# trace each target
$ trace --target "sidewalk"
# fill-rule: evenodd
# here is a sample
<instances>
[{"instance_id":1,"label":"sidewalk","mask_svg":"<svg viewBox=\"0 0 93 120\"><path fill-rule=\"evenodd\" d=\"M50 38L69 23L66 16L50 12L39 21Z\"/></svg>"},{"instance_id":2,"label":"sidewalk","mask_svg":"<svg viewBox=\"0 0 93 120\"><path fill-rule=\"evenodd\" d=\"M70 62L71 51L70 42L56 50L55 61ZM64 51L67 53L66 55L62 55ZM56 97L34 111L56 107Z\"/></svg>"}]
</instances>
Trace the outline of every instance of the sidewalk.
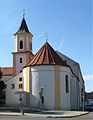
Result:
<instances>
[{"instance_id":1,"label":"sidewalk","mask_svg":"<svg viewBox=\"0 0 93 120\"><path fill-rule=\"evenodd\" d=\"M24 113L25 116L31 116L33 118L65 118L76 117L87 114L90 112L76 111L68 111L54 110L49 110L47 111L36 112L30 113ZM7 116L20 116L20 113L18 112L12 112L6 111L8 112L0 112L0 115Z\"/></svg>"}]
</instances>

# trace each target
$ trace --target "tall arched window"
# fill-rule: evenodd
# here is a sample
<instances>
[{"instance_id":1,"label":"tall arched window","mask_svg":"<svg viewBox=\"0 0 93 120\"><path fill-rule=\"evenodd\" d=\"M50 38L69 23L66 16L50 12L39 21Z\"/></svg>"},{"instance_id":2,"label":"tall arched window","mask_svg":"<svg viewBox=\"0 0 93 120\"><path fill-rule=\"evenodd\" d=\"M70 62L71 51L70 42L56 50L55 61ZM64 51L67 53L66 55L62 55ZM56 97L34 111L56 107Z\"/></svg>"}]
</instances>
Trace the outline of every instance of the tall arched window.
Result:
<instances>
[{"instance_id":1,"label":"tall arched window","mask_svg":"<svg viewBox=\"0 0 93 120\"><path fill-rule=\"evenodd\" d=\"M23 49L23 41L21 39L20 44L20 49Z\"/></svg>"},{"instance_id":2,"label":"tall arched window","mask_svg":"<svg viewBox=\"0 0 93 120\"><path fill-rule=\"evenodd\" d=\"M66 75L65 78L65 83L66 93L70 92L69 91L69 84L68 75Z\"/></svg>"}]
</instances>

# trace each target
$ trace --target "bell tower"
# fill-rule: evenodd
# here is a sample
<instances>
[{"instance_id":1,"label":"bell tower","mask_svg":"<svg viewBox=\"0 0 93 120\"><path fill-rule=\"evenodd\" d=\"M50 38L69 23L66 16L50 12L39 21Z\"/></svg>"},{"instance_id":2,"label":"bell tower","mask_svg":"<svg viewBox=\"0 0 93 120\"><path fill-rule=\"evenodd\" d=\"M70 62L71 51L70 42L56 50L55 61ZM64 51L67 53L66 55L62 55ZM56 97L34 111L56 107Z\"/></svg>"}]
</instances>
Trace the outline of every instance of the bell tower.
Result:
<instances>
[{"instance_id":1,"label":"bell tower","mask_svg":"<svg viewBox=\"0 0 93 120\"><path fill-rule=\"evenodd\" d=\"M27 65L32 59L34 56L32 52L32 37L33 37L32 33L30 33L24 17L24 15L20 26L18 30L14 35L14 45L13 60L13 64L14 76L21 72L23 67Z\"/></svg>"}]
</instances>

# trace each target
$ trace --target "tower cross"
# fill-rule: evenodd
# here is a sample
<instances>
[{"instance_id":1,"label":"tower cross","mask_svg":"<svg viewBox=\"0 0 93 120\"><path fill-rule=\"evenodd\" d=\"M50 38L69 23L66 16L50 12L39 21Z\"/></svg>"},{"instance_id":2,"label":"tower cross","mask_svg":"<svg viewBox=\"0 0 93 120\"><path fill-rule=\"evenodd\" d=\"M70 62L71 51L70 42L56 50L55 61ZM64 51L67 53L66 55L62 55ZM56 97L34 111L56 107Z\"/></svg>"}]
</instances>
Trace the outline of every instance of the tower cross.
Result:
<instances>
[{"instance_id":1,"label":"tower cross","mask_svg":"<svg viewBox=\"0 0 93 120\"><path fill-rule=\"evenodd\" d=\"M25 9L23 9L23 17L25 17Z\"/></svg>"},{"instance_id":2,"label":"tower cross","mask_svg":"<svg viewBox=\"0 0 93 120\"><path fill-rule=\"evenodd\" d=\"M48 36L47 32L45 36L46 42L48 42Z\"/></svg>"}]
</instances>

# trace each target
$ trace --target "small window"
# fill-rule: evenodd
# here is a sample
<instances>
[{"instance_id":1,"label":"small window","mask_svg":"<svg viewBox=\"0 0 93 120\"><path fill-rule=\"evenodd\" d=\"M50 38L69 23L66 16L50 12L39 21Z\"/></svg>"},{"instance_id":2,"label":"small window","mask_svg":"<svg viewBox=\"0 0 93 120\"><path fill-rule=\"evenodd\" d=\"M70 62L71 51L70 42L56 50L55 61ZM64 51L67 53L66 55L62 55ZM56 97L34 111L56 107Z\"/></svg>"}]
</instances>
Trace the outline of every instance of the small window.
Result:
<instances>
[{"instance_id":1,"label":"small window","mask_svg":"<svg viewBox=\"0 0 93 120\"><path fill-rule=\"evenodd\" d=\"M19 81L22 81L22 78L19 78Z\"/></svg>"},{"instance_id":2,"label":"small window","mask_svg":"<svg viewBox=\"0 0 93 120\"><path fill-rule=\"evenodd\" d=\"M23 84L19 84L19 89L22 89L23 88Z\"/></svg>"},{"instance_id":3,"label":"small window","mask_svg":"<svg viewBox=\"0 0 93 120\"><path fill-rule=\"evenodd\" d=\"M20 44L20 49L23 49L23 41L21 39Z\"/></svg>"},{"instance_id":4,"label":"small window","mask_svg":"<svg viewBox=\"0 0 93 120\"><path fill-rule=\"evenodd\" d=\"M15 89L15 84L11 84L11 89Z\"/></svg>"},{"instance_id":5,"label":"small window","mask_svg":"<svg viewBox=\"0 0 93 120\"><path fill-rule=\"evenodd\" d=\"M66 89L66 93L69 93L69 86L68 75L66 75L65 78L65 83Z\"/></svg>"},{"instance_id":6,"label":"small window","mask_svg":"<svg viewBox=\"0 0 93 120\"><path fill-rule=\"evenodd\" d=\"M20 63L22 63L22 58L20 58Z\"/></svg>"}]
</instances>

